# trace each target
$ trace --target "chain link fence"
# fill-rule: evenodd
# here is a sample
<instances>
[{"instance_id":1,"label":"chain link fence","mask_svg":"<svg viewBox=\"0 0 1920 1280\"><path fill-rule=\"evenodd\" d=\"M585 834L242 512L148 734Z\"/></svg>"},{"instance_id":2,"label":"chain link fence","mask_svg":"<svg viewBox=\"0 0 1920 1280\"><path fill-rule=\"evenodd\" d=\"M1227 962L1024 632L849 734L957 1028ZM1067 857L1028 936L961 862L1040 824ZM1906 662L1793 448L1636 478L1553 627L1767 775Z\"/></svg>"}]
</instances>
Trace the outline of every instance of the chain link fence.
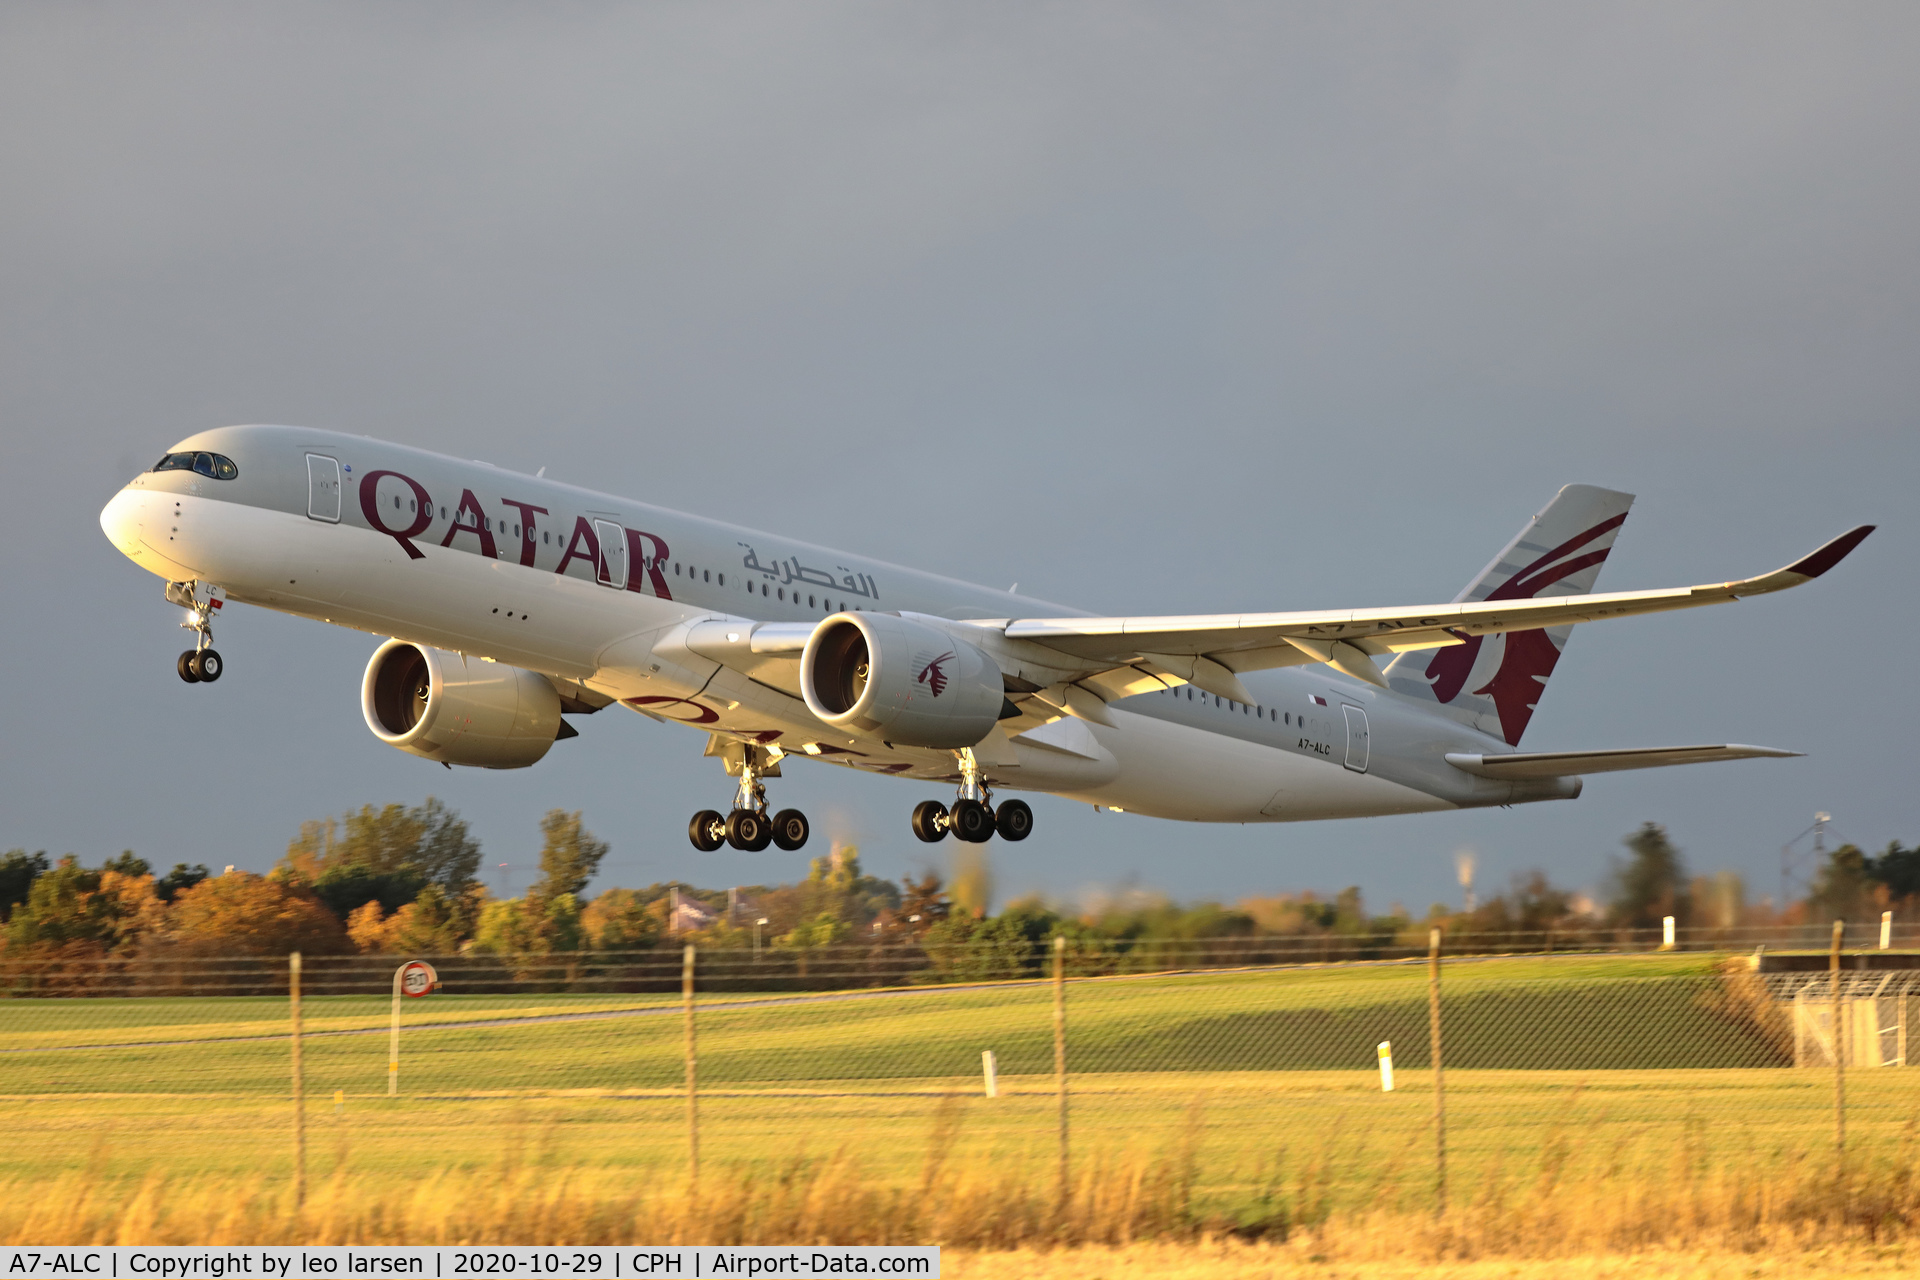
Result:
<instances>
[{"instance_id":1,"label":"chain link fence","mask_svg":"<svg viewBox=\"0 0 1920 1280\"><path fill-rule=\"evenodd\" d=\"M324 1178L345 1170L407 1181L445 1170L524 1166L616 1169L643 1183L721 1169L782 1173L825 1160L851 1161L875 1182L912 1188L936 1158L1039 1181L1064 1166L1091 1182L1177 1166L1197 1202L1249 1220L1286 1197L1293 1212L1430 1205L1439 1193L1474 1198L1519 1178L1602 1178L1687 1165L1759 1179L1835 1159L1841 1123L1850 1161L1899 1159L1920 1120L1920 1097L1903 1068L1920 956L1880 950L1877 929L1849 938L1841 972L1810 936L1732 955L1683 936L1672 951L1514 950L1511 939L1452 938L1437 969L1411 940L1332 951L1328 939L1236 938L1105 948L1061 940L951 956L880 946L775 954L767 950L432 957L444 987L423 999L395 997L394 956L305 957L300 975L298 1077L287 959L0 962L0 1109L12 1141L0 1146L0 1176ZM1444 1131L1432 1038L1436 1000L1444 1059ZM397 1072L389 1059L396 1003L400 1028Z\"/></svg>"}]
</instances>

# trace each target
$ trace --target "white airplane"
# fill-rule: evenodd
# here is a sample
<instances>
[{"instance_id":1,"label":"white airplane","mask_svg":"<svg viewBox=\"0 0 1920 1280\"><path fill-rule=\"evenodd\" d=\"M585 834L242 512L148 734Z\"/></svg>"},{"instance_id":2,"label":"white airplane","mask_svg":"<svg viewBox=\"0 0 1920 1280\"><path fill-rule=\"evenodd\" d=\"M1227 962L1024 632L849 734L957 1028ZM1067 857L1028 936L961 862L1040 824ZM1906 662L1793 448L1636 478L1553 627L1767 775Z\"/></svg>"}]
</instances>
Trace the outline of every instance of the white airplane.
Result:
<instances>
[{"instance_id":1,"label":"white airplane","mask_svg":"<svg viewBox=\"0 0 1920 1280\"><path fill-rule=\"evenodd\" d=\"M199 640L177 663L183 680L210 683L222 673L211 623L234 600L382 635L360 690L365 722L380 741L451 767L526 768L577 732L564 720L620 703L656 720L695 726L738 785L728 814L703 808L688 827L697 848L800 849L809 823L795 808L769 814L764 783L793 757L957 787L953 804L924 799L910 821L920 840L1023 840L1032 829L1032 809L1001 791L1045 792L1112 809L1180 820L1243 823L1356 817L1575 798L1584 774L1798 753L1738 744L1560 752L1516 750L1575 623L1728 602L1799 585L1826 572L1873 531L1861 525L1790 566L1751 579L1674 589L1590 595L1633 496L1570 484L1449 604L1229 615L1103 617L519 473L362 437L283 426L231 426L188 437L117 494L100 515L104 532L128 558L162 578Z\"/></svg>"}]
</instances>

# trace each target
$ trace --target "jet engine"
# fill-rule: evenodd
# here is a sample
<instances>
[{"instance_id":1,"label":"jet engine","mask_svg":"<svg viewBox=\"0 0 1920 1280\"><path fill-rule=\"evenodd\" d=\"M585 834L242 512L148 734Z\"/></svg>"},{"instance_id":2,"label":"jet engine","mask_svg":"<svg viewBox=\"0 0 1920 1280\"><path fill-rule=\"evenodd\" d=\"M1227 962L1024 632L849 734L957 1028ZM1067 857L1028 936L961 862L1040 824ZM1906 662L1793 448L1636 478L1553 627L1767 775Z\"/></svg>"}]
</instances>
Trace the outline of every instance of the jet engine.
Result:
<instances>
[{"instance_id":1,"label":"jet engine","mask_svg":"<svg viewBox=\"0 0 1920 1280\"><path fill-rule=\"evenodd\" d=\"M1001 669L992 658L977 647L930 626L883 613L847 612L828 617L813 630L802 653L800 679L802 694L811 712L827 723L895 744L940 749L971 747L981 741L998 721L1006 702Z\"/></svg>"},{"instance_id":2,"label":"jet engine","mask_svg":"<svg viewBox=\"0 0 1920 1280\"><path fill-rule=\"evenodd\" d=\"M385 642L372 656L363 678L362 705L367 725L380 740L412 754L442 763L500 769L530 767L544 756L558 737L575 736L562 720L559 693L546 677L526 670L396 639Z\"/></svg>"}]
</instances>

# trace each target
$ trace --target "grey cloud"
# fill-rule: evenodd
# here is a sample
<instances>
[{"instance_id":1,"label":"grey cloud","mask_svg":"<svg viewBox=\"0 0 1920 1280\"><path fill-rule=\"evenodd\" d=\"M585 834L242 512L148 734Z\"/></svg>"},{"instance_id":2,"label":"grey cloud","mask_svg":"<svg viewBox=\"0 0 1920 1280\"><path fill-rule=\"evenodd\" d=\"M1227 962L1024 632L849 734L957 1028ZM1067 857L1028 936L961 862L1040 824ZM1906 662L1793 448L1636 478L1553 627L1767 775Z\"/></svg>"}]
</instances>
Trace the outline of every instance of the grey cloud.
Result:
<instances>
[{"instance_id":1,"label":"grey cloud","mask_svg":"<svg viewBox=\"0 0 1920 1280\"><path fill-rule=\"evenodd\" d=\"M1092 608L1167 610L1381 603L1447 596L1560 483L1591 480L1642 494L1606 585L1655 585L1766 569L1860 518L1889 527L1817 589L1713 615L1590 628L1557 675L1534 733L1564 747L1741 738L1811 750L1809 761L1595 784L1578 804L1505 814L1258 829L1179 828L1050 805L1003 884L1062 889L1132 873L1180 892L1233 893L1359 879L1381 899L1450 893L1452 848L1475 843L1490 873L1538 861L1575 880L1641 818L1670 820L1697 860L1765 873L1774 843L1826 807L1863 841L1918 835L1894 750L1916 708L1904 682L1850 656L1911 632L1914 537L1899 525L1916 472L1916 12L1901 5L284 5L13 6L0 15L0 412L23 481L0 514L20 616L1 648L0 715L33 729L0 746L8 844L173 855L183 795L219 811L224 851L190 859L263 866L303 816L440 789L503 855L551 802L603 814L619 877L766 878L769 867L691 863L681 797L719 787L683 734L599 716L592 745L520 778L450 778L373 743L350 698L371 639L243 612L222 639L234 669L217 691L169 686L174 616L92 525L110 489L179 436L220 421L287 420L383 435L865 549ZM882 866L911 866L907 788L796 768L785 792L866 832Z\"/></svg>"}]
</instances>

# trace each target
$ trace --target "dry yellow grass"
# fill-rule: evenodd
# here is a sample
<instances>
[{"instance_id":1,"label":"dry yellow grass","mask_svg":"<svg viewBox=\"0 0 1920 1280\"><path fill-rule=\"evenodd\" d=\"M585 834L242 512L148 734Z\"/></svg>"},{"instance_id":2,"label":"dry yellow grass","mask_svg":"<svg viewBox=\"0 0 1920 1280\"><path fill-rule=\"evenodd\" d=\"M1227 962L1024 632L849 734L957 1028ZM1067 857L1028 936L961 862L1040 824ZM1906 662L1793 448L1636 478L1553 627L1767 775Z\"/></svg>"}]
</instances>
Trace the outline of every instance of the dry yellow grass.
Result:
<instances>
[{"instance_id":1,"label":"dry yellow grass","mask_svg":"<svg viewBox=\"0 0 1920 1280\"><path fill-rule=\"evenodd\" d=\"M711 1170L696 1189L675 1173L525 1163L486 1171L449 1170L405 1183L345 1170L313 1184L299 1207L288 1184L219 1174L114 1178L91 1169L50 1179L0 1181L0 1242L49 1244L540 1243L864 1244L937 1243L954 1250L957 1275L1613 1275L1620 1259L1644 1260L1631 1274L1904 1274L1907 1239L1920 1220L1920 1185L1911 1162L1862 1165L1841 1185L1811 1161L1797 1174L1756 1180L1737 1167L1703 1168L1681 1154L1666 1174L1563 1179L1552 1167L1485 1181L1472 1199L1439 1216L1403 1210L1329 1211L1310 1171L1263 1193L1264 1217L1238 1223L1207 1218L1191 1201L1191 1150L1087 1164L1064 1199L1043 1166L957 1166L950 1159L953 1112L938 1119L921 1174L911 1185L868 1179L846 1154L771 1168L763 1164Z\"/></svg>"},{"instance_id":2,"label":"dry yellow grass","mask_svg":"<svg viewBox=\"0 0 1920 1280\"><path fill-rule=\"evenodd\" d=\"M1883 1280L1920 1275L1920 1266L1907 1249L1863 1246L1793 1250L1785 1253L1655 1252L1533 1260L1508 1258L1434 1262L1405 1260L1354 1262L1323 1259L1300 1247L1207 1241L1191 1244L1140 1244L1124 1247L986 1252L942 1251L942 1274L950 1280L1668 1280L1786 1280L1867 1277Z\"/></svg>"}]
</instances>

